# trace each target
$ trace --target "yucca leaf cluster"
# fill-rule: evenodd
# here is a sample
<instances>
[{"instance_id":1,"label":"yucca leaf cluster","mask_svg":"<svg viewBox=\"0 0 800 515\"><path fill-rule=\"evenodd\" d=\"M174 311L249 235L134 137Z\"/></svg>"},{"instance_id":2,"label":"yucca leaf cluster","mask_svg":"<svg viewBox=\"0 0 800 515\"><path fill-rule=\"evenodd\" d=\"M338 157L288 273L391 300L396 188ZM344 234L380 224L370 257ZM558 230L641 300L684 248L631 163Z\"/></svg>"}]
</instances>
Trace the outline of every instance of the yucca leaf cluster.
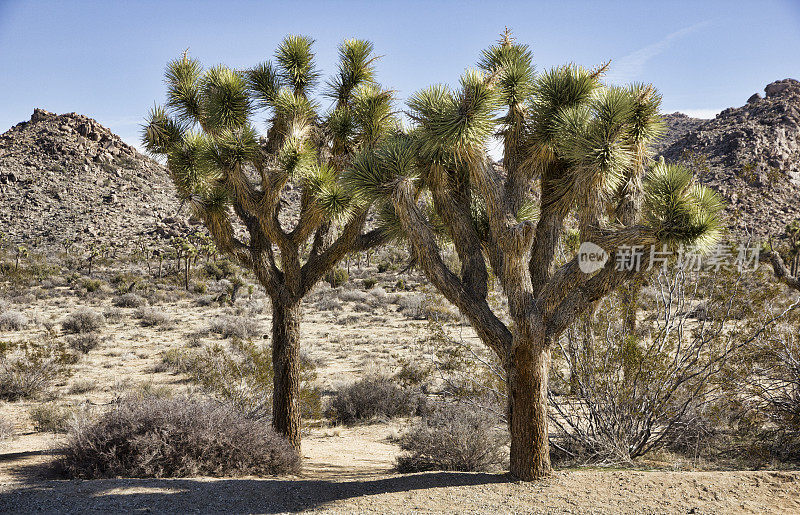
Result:
<instances>
[{"instance_id":1,"label":"yucca leaf cluster","mask_svg":"<svg viewBox=\"0 0 800 515\"><path fill-rule=\"evenodd\" d=\"M273 59L244 70L235 70L222 65L206 68L186 53L168 64L165 75L167 88L165 105L153 107L143 131L144 146L151 153L165 158L179 197L190 205L195 214L205 221L223 247L230 251L233 240L231 225L234 213L248 219L256 219L270 240L283 239L277 231L292 232L269 224L281 206L279 199L289 181L302 189L302 221L296 235L308 236L320 224L345 223L369 207L370 203L348 191L341 176L357 152L375 146L397 128L392 93L381 88L375 79L373 45L368 41L353 39L341 43L338 73L328 81L323 94L335 102L325 114L313 94L322 77L316 66L312 38L292 35L285 38L275 52Z\"/></svg>"}]
</instances>

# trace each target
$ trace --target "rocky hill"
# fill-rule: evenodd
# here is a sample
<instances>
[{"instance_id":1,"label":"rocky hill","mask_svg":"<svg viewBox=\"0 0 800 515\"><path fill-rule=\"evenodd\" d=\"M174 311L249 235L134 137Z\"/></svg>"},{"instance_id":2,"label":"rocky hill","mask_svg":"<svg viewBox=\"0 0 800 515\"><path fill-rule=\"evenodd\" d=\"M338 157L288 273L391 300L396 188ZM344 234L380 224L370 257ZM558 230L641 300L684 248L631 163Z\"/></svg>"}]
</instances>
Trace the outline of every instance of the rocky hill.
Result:
<instances>
[{"instance_id":1,"label":"rocky hill","mask_svg":"<svg viewBox=\"0 0 800 515\"><path fill-rule=\"evenodd\" d=\"M749 98L744 106L726 109L711 120L697 120L678 113L664 116L669 131L657 151L668 160L684 161L692 166L703 182L721 193L729 201L730 227L738 232L746 230L762 237L782 233L787 223L800 218L800 81L785 79L766 85L764 98L757 93Z\"/></svg>"},{"instance_id":2,"label":"rocky hill","mask_svg":"<svg viewBox=\"0 0 800 515\"><path fill-rule=\"evenodd\" d=\"M178 206L167 170L158 163L140 153L93 119L74 113L58 115L36 108L30 120L18 124L0 136L0 230L10 242L49 247L69 242L80 245L99 243L123 246L139 238L165 238L192 230L185 217L177 216Z\"/></svg>"},{"instance_id":3,"label":"rocky hill","mask_svg":"<svg viewBox=\"0 0 800 515\"><path fill-rule=\"evenodd\" d=\"M0 232L11 242L40 246L59 246L66 241L81 245L96 242L124 245L141 238L167 238L199 229L179 208L167 170L157 162L143 155L93 119L73 113L58 115L36 108L30 120L18 124L0 136ZM711 120L700 120L678 113L665 115L666 134L656 147L656 152L669 160L684 161L694 168L703 182L720 192L729 202L730 226L737 232L746 230L761 236L781 233L787 223L800 218L800 82L789 78L767 85L764 97L755 93L743 107L728 108ZM289 201L298 196L296 191L288 191Z\"/></svg>"}]
</instances>

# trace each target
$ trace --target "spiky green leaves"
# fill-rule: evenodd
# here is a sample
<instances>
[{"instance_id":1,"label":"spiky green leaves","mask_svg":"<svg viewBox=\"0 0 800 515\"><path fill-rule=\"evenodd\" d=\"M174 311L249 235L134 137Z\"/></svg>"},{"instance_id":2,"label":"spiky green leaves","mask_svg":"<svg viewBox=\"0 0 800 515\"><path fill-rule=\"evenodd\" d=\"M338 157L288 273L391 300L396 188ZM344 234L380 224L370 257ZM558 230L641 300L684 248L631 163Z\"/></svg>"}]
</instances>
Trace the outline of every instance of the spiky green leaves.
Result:
<instances>
[{"instance_id":1,"label":"spiky green leaves","mask_svg":"<svg viewBox=\"0 0 800 515\"><path fill-rule=\"evenodd\" d=\"M168 87L167 92L167 106L174 110L180 120L187 123L194 123L200 120L202 113L202 103L199 85L199 80L202 73L202 67L198 61L190 58L185 52L181 59L176 59L168 63L165 78Z\"/></svg>"},{"instance_id":2,"label":"spiky green leaves","mask_svg":"<svg viewBox=\"0 0 800 515\"><path fill-rule=\"evenodd\" d=\"M589 102L561 109L555 117L553 145L557 155L571 165L570 173L564 178L570 182L569 188L583 188L599 194L612 192L618 188L625 175L625 170L631 166L633 155L626 137L632 112L633 104L627 91L619 88L604 88L595 90Z\"/></svg>"},{"instance_id":3,"label":"spiky green leaves","mask_svg":"<svg viewBox=\"0 0 800 515\"><path fill-rule=\"evenodd\" d=\"M312 47L314 41L311 37L296 35L290 35L284 39L275 54L275 59L278 65L280 76L284 84L288 85L296 94L307 96L318 80L319 74L315 67L314 58Z\"/></svg>"},{"instance_id":4,"label":"spiky green leaves","mask_svg":"<svg viewBox=\"0 0 800 515\"><path fill-rule=\"evenodd\" d=\"M532 117L533 126L532 131L534 139L539 145L549 145L555 139L558 128L558 117L562 110L578 106L586 102L590 96L600 85L598 74L579 66L573 65L568 65L550 69L539 76L535 84L535 96L533 104Z\"/></svg>"},{"instance_id":5,"label":"spiky green leaves","mask_svg":"<svg viewBox=\"0 0 800 515\"><path fill-rule=\"evenodd\" d=\"M392 92L380 89L372 84L358 87L354 93L351 109L355 126L355 142L363 147L373 147L385 136L398 127L392 111L393 97Z\"/></svg>"},{"instance_id":6,"label":"spiky green leaves","mask_svg":"<svg viewBox=\"0 0 800 515\"><path fill-rule=\"evenodd\" d=\"M287 88L282 88L277 95L274 103L275 119L290 130L304 130L316 117L317 105L304 96L297 93ZM287 136L292 136L292 134L287 134Z\"/></svg>"},{"instance_id":7,"label":"spiky green leaves","mask_svg":"<svg viewBox=\"0 0 800 515\"><path fill-rule=\"evenodd\" d=\"M418 176L417 159L417 147L414 141L406 136L394 136L384 141L376 150L364 150L354 158L351 164L342 174L343 180L355 195L370 203L387 199L392 193L396 181L403 179L414 179Z\"/></svg>"},{"instance_id":8,"label":"spiky green leaves","mask_svg":"<svg viewBox=\"0 0 800 515\"><path fill-rule=\"evenodd\" d=\"M332 222L344 222L351 216L358 204L351 193L338 179L338 172L333 166L326 164L314 164L304 170L301 177L305 190L312 200L312 208L317 210L319 215Z\"/></svg>"},{"instance_id":9,"label":"spiky green leaves","mask_svg":"<svg viewBox=\"0 0 800 515\"><path fill-rule=\"evenodd\" d=\"M303 175L314 166L316 166L317 160L316 152L300 138L290 137L285 142L277 156L277 161L281 171L289 178L299 177Z\"/></svg>"},{"instance_id":10,"label":"spiky green leaves","mask_svg":"<svg viewBox=\"0 0 800 515\"><path fill-rule=\"evenodd\" d=\"M179 197L183 199L190 199L208 192L210 185L210 177L213 173L206 160L209 149L209 141L201 134L193 131L185 133L180 141L172 146L167 157L167 165L170 172Z\"/></svg>"},{"instance_id":11,"label":"spiky green leaves","mask_svg":"<svg viewBox=\"0 0 800 515\"><path fill-rule=\"evenodd\" d=\"M172 145L181 140L182 134L185 130L183 125L168 115L164 109L159 106L154 106L150 111L142 130L142 141L145 148L149 153L156 155L166 155Z\"/></svg>"},{"instance_id":12,"label":"spiky green leaves","mask_svg":"<svg viewBox=\"0 0 800 515\"><path fill-rule=\"evenodd\" d=\"M203 113L203 123L207 129L213 132L218 132L242 128L247 124L251 110L250 99L248 93L248 85L241 73L232 70L224 66L217 66L208 70L202 79Z\"/></svg>"},{"instance_id":13,"label":"spiky green leaves","mask_svg":"<svg viewBox=\"0 0 800 515\"><path fill-rule=\"evenodd\" d=\"M661 102L661 96L652 85L636 83L627 88L632 102L629 124L629 138L633 144L640 144L655 140L663 133L664 127L659 114Z\"/></svg>"},{"instance_id":14,"label":"spiky green leaves","mask_svg":"<svg viewBox=\"0 0 800 515\"><path fill-rule=\"evenodd\" d=\"M339 46L339 65L338 74L328 82L328 87L325 95L337 100L337 108L350 103L352 94L358 86L374 84L375 74L373 64L376 57L372 56L373 45L370 41L355 39L347 39Z\"/></svg>"},{"instance_id":15,"label":"spiky green leaves","mask_svg":"<svg viewBox=\"0 0 800 515\"><path fill-rule=\"evenodd\" d=\"M496 91L481 72L472 70L464 74L461 78L459 91L453 93L443 86L434 86L415 94L408 102L411 117L419 123L420 150L423 158L432 163L448 163L452 160L471 163L483 156L488 138L493 134L496 124L494 113L499 105Z\"/></svg>"},{"instance_id":16,"label":"spiky green leaves","mask_svg":"<svg viewBox=\"0 0 800 515\"><path fill-rule=\"evenodd\" d=\"M653 230L657 239L662 242L670 244L684 243L693 245L702 250L712 247L718 240L722 225L720 217L725 204L718 194L708 188L694 183L691 171L684 166L673 164L666 164L662 160L654 165L646 177L644 183L643 222Z\"/></svg>"},{"instance_id":17,"label":"spiky green leaves","mask_svg":"<svg viewBox=\"0 0 800 515\"><path fill-rule=\"evenodd\" d=\"M278 92L281 87L280 76L271 63L267 61L256 66L245 73L248 85L251 93L261 108L268 108L274 105Z\"/></svg>"},{"instance_id":18,"label":"spiky green leaves","mask_svg":"<svg viewBox=\"0 0 800 515\"><path fill-rule=\"evenodd\" d=\"M513 108L522 104L528 100L533 93L534 89L535 71L532 62L532 53L527 45L514 44L508 41L504 41L483 51L479 66L483 70L495 76L495 80L499 90L500 100L503 104Z\"/></svg>"}]
</instances>

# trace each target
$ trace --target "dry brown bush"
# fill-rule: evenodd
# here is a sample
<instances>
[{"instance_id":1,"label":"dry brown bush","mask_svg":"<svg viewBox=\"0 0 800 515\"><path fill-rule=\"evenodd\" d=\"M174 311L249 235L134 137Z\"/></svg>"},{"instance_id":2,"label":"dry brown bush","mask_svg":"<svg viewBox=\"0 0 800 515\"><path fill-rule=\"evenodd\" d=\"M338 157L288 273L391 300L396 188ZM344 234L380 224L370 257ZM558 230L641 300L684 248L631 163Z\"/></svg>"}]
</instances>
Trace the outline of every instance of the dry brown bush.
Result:
<instances>
[{"instance_id":1,"label":"dry brown bush","mask_svg":"<svg viewBox=\"0 0 800 515\"><path fill-rule=\"evenodd\" d=\"M227 476L231 477L291 474L300 471L300 457L285 440L272 431L266 424L246 418L232 408L210 401L184 397L129 397L121 400L117 405L94 422L79 424L71 431L59 468L69 477L81 478Z\"/></svg>"}]
</instances>

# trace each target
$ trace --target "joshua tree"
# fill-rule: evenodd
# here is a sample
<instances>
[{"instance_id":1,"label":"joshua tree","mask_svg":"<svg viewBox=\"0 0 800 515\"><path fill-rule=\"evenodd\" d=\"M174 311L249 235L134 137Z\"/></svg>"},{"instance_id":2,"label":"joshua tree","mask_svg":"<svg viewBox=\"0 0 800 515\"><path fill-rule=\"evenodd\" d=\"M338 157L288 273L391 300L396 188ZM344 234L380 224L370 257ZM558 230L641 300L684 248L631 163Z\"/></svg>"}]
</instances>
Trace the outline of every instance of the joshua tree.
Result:
<instances>
[{"instance_id":1,"label":"joshua tree","mask_svg":"<svg viewBox=\"0 0 800 515\"><path fill-rule=\"evenodd\" d=\"M787 225L785 233L788 239L788 245L787 254L789 261L789 266L787 267L781 254L770 246L764 257L770 264L777 279L786 285L796 290L800 291L800 274L798 274L798 268L800 268L800 224L796 221Z\"/></svg>"},{"instance_id":2,"label":"joshua tree","mask_svg":"<svg viewBox=\"0 0 800 515\"><path fill-rule=\"evenodd\" d=\"M512 475L525 480L537 479L550 471L547 420L547 382L550 348L562 332L594 303L639 274L627 258L640 259L640 271L649 267L651 246L687 244L709 245L717 238L721 200L711 191L693 183L691 171L676 165L651 162L647 144L658 134L660 98L651 86L611 87L601 83L606 66L591 71L571 64L535 75L528 46L515 43L507 33L498 44L484 51L478 70L466 71L457 90L438 85L414 94L407 104L414 127L358 154L346 179L366 199L390 201L393 210L384 212L385 222L400 227L409 241L416 261L431 283L465 315L481 340L501 358L507 375ZM582 241L597 244L610 255L604 267L591 273L581 271L579 253L564 263L556 263L561 234L574 222ZM506 324L487 302L489 274L496 275L508 300L510 324ZM502 141L503 169L493 167L486 151L493 135ZM449 269L442 255L442 239L449 239L460 261L459 269Z\"/></svg>"},{"instance_id":3,"label":"joshua tree","mask_svg":"<svg viewBox=\"0 0 800 515\"><path fill-rule=\"evenodd\" d=\"M373 44L360 40L348 40L341 44L339 71L328 83L324 94L332 99L333 109L322 118L311 94L319 78L312 50L313 39L299 35L285 38L275 53L275 64L267 62L242 72L219 66L203 70L198 62L185 55L166 66L167 108L155 107L151 112L142 137L147 150L165 158L178 194L207 227L217 248L252 270L272 300L272 353L274 366L273 427L299 449L300 434L298 346L302 299L312 287L348 253L364 251L383 242L387 233L380 226L367 231L366 221L373 203L348 193L339 178L354 152L374 147L397 125L391 110L392 93L381 89L374 80ZM259 109L270 114L265 138L258 135L252 121Z\"/></svg>"}]
</instances>

